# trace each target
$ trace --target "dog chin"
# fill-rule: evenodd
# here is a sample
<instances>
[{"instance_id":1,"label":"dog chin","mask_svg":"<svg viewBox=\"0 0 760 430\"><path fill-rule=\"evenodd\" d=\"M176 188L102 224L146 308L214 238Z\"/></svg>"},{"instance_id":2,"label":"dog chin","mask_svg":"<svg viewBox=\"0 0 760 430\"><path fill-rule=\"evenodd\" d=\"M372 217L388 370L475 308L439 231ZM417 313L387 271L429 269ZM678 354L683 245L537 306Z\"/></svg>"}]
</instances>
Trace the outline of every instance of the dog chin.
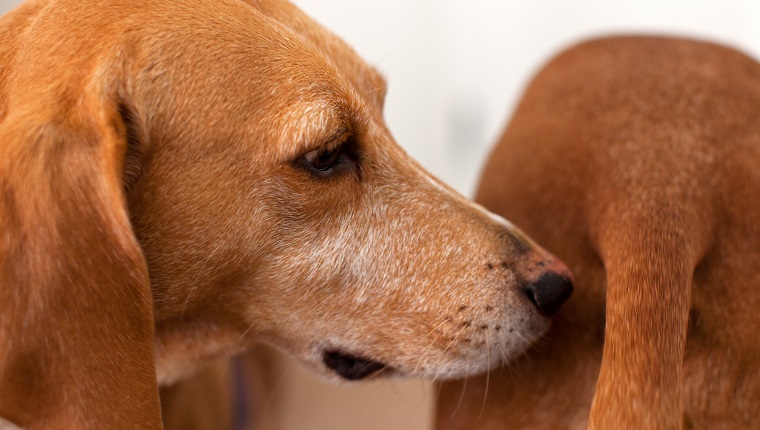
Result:
<instances>
[{"instance_id":1,"label":"dog chin","mask_svg":"<svg viewBox=\"0 0 760 430\"><path fill-rule=\"evenodd\" d=\"M428 366L422 369L417 366L408 368L404 366L371 359L363 356L329 350L323 352L317 366L323 377L330 382L337 383L353 382L383 378L418 378L442 380L462 378L489 371L508 361L500 357L484 357L479 360L459 360L451 362L442 363L436 366Z\"/></svg>"},{"instance_id":2,"label":"dog chin","mask_svg":"<svg viewBox=\"0 0 760 430\"><path fill-rule=\"evenodd\" d=\"M414 352L401 348L397 353L389 352L377 354L370 345L364 345L360 342L335 339L319 342L267 342L285 351L319 374L326 381L336 383L358 381L389 377L420 378L440 380L463 378L488 371L501 366L523 353L538 339L546 333L550 326L550 319L537 314L532 317L510 322L511 329L500 331L501 335L490 338L482 338L480 342L471 341L448 344L445 349L434 349Z\"/></svg>"},{"instance_id":3,"label":"dog chin","mask_svg":"<svg viewBox=\"0 0 760 430\"><path fill-rule=\"evenodd\" d=\"M352 382L382 378L406 378L410 377L441 380L464 378L477 374L486 372L499 367L525 351L533 343L527 341L519 346L513 345L508 355L492 350L490 354L483 354L479 357L470 357L438 363L416 364L412 365L389 362L369 356L332 348L321 348L308 354L308 357L301 357L311 368L316 368L323 378L332 383L339 383Z\"/></svg>"}]
</instances>

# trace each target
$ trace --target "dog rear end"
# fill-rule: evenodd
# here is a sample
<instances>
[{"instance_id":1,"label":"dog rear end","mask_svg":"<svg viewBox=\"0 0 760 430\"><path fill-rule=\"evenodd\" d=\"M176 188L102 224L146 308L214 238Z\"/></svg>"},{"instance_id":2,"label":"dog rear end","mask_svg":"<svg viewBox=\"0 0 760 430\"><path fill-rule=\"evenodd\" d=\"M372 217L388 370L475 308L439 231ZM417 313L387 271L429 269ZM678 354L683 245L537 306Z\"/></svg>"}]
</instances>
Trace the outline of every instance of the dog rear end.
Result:
<instances>
[{"instance_id":1,"label":"dog rear end","mask_svg":"<svg viewBox=\"0 0 760 430\"><path fill-rule=\"evenodd\" d=\"M752 428L760 413L760 322L754 312L760 304L760 277L754 267L760 259L760 127L760 64L731 49L693 41L662 38L619 37L588 42L564 52L547 65L534 80L486 166L477 199L494 212L508 217L570 265L576 277L576 293L544 340L506 372L481 377L443 385L438 407L438 428L532 428L656 429L673 428Z\"/></svg>"}]
</instances>

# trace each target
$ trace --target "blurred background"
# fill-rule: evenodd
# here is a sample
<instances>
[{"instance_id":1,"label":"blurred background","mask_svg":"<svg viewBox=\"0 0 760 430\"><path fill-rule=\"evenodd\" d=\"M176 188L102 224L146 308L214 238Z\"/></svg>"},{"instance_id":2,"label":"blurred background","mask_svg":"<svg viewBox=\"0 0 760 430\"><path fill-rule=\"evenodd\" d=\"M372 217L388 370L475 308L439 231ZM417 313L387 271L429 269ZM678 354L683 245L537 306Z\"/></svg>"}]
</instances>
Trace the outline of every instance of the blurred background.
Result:
<instances>
[{"instance_id":1,"label":"blurred background","mask_svg":"<svg viewBox=\"0 0 760 430\"><path fill-rule=\"evenodd\" d=\"M432 172L470 198L477 183L478 170L532 74L547 60L561 49L588 37L614 33L646 33L683 35L720 42L737 47L760 59L760 0L709 1L697 0L468 0L293 0L304 10L347 41L369 62L383 72L390 84L385 113L386 120L400 145ZM268 367L272 384L266 401L272 413L270 426L280 429L423 429L429 424L435 388L422 381L401 382L385 381L346 387L325 386L296 363L277 357L275 365ZM0 0L0 11L4 13L16 5L16 1Z\"/></svg>"}]
</instances>

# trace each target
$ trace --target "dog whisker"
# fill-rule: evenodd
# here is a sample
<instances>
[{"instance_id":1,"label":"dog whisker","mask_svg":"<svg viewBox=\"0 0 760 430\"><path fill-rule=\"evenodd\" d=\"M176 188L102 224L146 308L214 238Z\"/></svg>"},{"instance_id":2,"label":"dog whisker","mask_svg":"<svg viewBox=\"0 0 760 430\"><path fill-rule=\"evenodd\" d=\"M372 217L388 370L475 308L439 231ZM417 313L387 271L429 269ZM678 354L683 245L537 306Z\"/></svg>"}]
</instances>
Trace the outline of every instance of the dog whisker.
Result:
<instances>
[{"instance_id":1,"label":"dog whisker","mask_svg":"<svg viewBox=\"0 0 760 430\"><path fill-rule=\"evenodd\" d=\"M416 375L423 363L426 357L426 354L420 354L422 355L418 358L417 363L414 368L411 372L411 375ZM439 337L435 337L437 338L432 339L425 349L430 352L433 348L433 344L439 339Z\"/></svg>"},{"instance_id":2,"label":"dog whisker","mask_svg":"<svg viewBox=\"0 0 760 430\"><path fill-rule=\"evenodd\" d=\"M417 341L414 346L416 347L420 345L420 343L448 321L444 320L437 325L424 336Z\"/></svg>"},{"instance_id":3,"label":"dog whisker","mask_svg":"<svg viewBox=\"0 0 760 430\"><path fill-rule=\"evenodd\" d=\"M441 384L441 380L438 378L434 378L433 381L433 383L436 387L436 398L438 398L440 396L443 385Z\"/></svg>"},{"instance_id":4,"label":"dog whisker","mask_svg":"<svg viewBox=\"0 0 760 430\"><path fill-rule=\"evenodd\" d=\"M509 357L508 351L506 346L504 342L500 342L497 338L496 343L497 348L498 346L498 361L501 363L505 362Z\"/></svg>"},{"instance_id":5,"label":"dog whisker","mask_svg":"<svg viewBox=\"0 0 760 430\"><path fill-rule=\"evenodd\" d=\"M487 330L484 334L485 338L487 358L487 365L486 380L485 389L480 411L478 418L480 419L482 417L485 407L487 399L488 392L490 380L490 373L491 369L490 360L491 355L490 346L488 338L488 334Z\"/></svg>"},{"instance_id":6,"label":"dog whisker","mask_svg":"<svg viewBox=\"0 0 760 430\"><path fill-rule=\"evenodd\" d=\"M461 334L467 327L465 326L466 327L461 327L460 329L455 335L449 343L438 355L438 357L443 357L450 348L458 339ZM415 371L420 366L418 365L415 369ZM421 363L422 358L421 357L419 363ZM432 347L432 342L431 345Z\"/></svg>"},{"instance_id":7,"label":"dog whisker","mask_svg":"<svg viewBox=\"0 0 760 430\"><path fill-rule=\"evenodd\" d=\"M365 377L362 379L369 380L376 377L384 371L392 367L386 364L382 365L382 366L370 373Z\"/></svg>"},{"instance_id":8,"label":"dog whisker","mask_svg":"<svg viewBox=\"0 0 760 430\"><path fill-rule=\"evenodd\" d=\"M460 328L460 329L451 340L444 350L443 350L438 354L438 358L444 355L449 349L458 339L461 334L467 327L466 326ZM424 354L419 357L418 363L412 371L410 375L415 375L422 363L425 357ZM438 340L439 337L435 337L437 338L432 339L430 343L427 348L428 350L432 349L433 343Z\"/></svg>"},{"instance_id":9,"label":"dog whisker","mask_svg":"<svg viewBox=\"0 0 760 430\"><path fill-rule=\"evenodd\" d=\"M461 334L467 327L468 326L462 326L451 341L446 347L439 355L440 356L445 355L445 354L450 348L458 339Z\"/></svg>"},{"instance_id":10,"label":"dog whisker","mask_svg":"<svg viewBox=\"0 0 760 430\"><path fill-rule=\"evenodd\" d=\"M386 90L384 87L380 86L375 88L364 93L366 95L364 96L369 96L379 92L387 91Z\"/></svg>"},{"instance_id":11,"label":"dog whisker","mask_svg":"<svg viewBox=\"0 0 760 430\"><path fill-rule=\"evenodd\" d=\"M180 315L180 319L182 319L186 310L188 304L191 296L197 285L198 281L200 278L206 265L213 255L220 247L218 244L209 254L201 266L199 270L193 283L189 289L185 300L183 306L182 311Z\"/></svg>"},{"instance_id":12,"label":"dog whisker","mask_svg":"<svg viewBox=\"0 0 760 430\"><path fill-rule=\"evenodd\" d=\"M433 333L447 321L442 321L429 332L415 344L415 348L420 345L422 341ZM425 356L423 353L418 360L417 364L410 374L414 375L418 371L423 362ZM431 340L425 349L430 350L435 342L441 337L437 336Z\"/></svg>"},{"instance_id":13,"label":"dog whisker","mask_svg":"<svg viewBox=\"0 0 760 430\"><path fill-rule=\"evenodd\" d=\"M253 329L256 324L257 323L253 323L249 325L249 326L241 335L238 340L239 342L243 340L248 333Z\"/></svg>"},{"instance_id":14,"label":"dog whisker","mask_svg":"<svg viewBox=\"0 0 760 430\"><path fill-rule=\"evenodd\" d=\"M220 376L216 382L216 387L222 386L221 385L224 380L230 365L231 361L233 358L228 356L225 360L225 364Z\"/></svg>"},{"instance_id":15,"label":"dog whisker","mask_svg":"<svg viewBox=\"0 0 760 430\"><path fill-rule=\"evenodd\" d=\"M416 405L415 409L419 411L420 410L424 411L426 409L424 406L428 401L428 399L432 393L427 387L428 386L423 386L424 390L424 395L419 398ZM413 417L411 414L402 428L408 429L412 428L411 426Z\"/></svg>"},{"instance_id":16,"label":"dog whisker","mask_svg":"<svg viewBox=\"0 0 760 430\"><path fill-rule=\"evenodd\" d=\"M466 378L463 383L461 389L459 398L455 407L451 413L448 421L451 422L463 403L465 392L466 394L468 379Z\"/></svg>"}]
</instances>

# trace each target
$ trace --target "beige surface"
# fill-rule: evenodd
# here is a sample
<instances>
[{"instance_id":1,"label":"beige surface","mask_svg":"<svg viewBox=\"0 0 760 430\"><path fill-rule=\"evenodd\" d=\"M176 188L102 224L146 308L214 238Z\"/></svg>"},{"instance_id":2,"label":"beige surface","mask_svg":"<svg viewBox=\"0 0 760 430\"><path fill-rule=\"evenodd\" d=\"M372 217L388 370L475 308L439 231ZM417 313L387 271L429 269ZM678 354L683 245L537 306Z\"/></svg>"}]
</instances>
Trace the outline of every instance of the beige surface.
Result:
<instances>
[{"instance_id":1,"label":"beige surface","mask_svg":"<svg viewBox=\"0 0 760 430\"><path fill-rule=\"evenodd\" d=\"M191 378L162 390L162 405L166 430L220 430L233 428L233 392L236 381L242 380L248 397L248 405L246 430L423 430L431 428L435 390L429 381L380 379L373 381L335 385L324 381L283 353L267 346L258 346L235 360L222 360L206 368Z\"/></svg>"},{"instance_id":2,"label":"beige surface","mask_svg":"<svg viewBox=\"0 0 760 430\"><path fill-rule=\"evenodd\" d=\"M298 363L281 353L269 351L275 364L267 370L270 387L264 390L263 395L268 397L265 402L270 404L268 423L265 430L328 430L358 429L367 430L409 430L428 429L431 425L434 390L429 382L418 380L405 381L397 380L382 380L336 386L325 382L312 374Z\"/></svg>"}]
</instances>

